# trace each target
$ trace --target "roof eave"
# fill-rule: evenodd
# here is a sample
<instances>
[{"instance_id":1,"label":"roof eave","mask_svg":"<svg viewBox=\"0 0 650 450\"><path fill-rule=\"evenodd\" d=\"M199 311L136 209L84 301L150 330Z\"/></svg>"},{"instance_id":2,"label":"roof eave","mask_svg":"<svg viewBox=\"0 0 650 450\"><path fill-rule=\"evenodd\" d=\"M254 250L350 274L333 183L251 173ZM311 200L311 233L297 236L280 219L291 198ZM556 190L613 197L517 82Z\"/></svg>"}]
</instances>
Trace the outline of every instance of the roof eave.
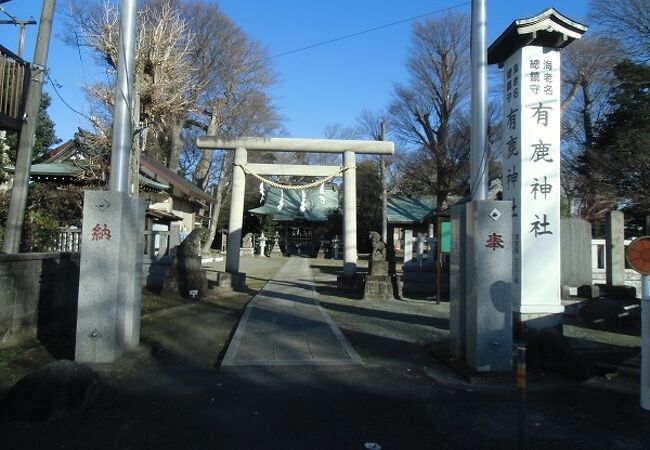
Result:
<instances>
[{"instance_id":1,"label":"roof eave","mask_svg":"<svg viewBox=\"0 0 650 450\"><path fill-rule=\"evenodd\" d=\"M553 8L549 8L538 15L523 19L513 21L499 37L488 47L488 64L496 64L500 66L514 53L521 48L527 46L538 46L561 49L580 37L586 32L588 27L563 15Z\"/></svg>"}]
</instances>

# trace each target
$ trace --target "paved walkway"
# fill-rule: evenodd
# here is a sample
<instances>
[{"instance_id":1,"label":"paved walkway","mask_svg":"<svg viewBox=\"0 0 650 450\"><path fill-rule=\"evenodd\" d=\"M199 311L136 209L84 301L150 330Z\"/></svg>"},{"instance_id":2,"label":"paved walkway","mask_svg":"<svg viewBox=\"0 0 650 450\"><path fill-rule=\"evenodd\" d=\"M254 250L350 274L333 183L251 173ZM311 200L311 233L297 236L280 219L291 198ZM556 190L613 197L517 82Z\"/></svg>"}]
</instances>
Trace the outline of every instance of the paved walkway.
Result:
<instances>
[{"instance_id":1,"label":"paved walkway","mask_svg":"<svg viewBox=\"0 0 650 450\"><path fill-rule=\"evenodd\" d=\"M222 367L234 366L311 365L359 365L364 363L319 303L307 258L291 257L277 273L249 303L239 324L222 362Z\"/></svg>"}]
</instances>

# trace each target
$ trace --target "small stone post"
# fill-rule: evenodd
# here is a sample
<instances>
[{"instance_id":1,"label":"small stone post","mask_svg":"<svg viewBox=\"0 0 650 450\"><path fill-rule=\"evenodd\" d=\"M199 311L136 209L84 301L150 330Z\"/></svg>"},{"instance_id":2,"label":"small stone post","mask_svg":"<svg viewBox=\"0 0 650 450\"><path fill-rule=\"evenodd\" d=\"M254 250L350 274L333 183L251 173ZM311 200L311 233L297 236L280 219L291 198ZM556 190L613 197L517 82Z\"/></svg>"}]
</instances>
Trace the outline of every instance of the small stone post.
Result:
<instances>
[{"instance_id":1,"label":"small stone post","mask_svg":"<svg viewBox=\"0 0 650 450\"><path fill-rule=\"evenodd\" d=\"M607 214L605 227L606 239L606 284L614 286L625 284L625 266L624 227L624 214L619 211L611 211Z\"/></svg>"},{"instance_id":2,"label":"small stone post","mask_svg":"<svg viewBox=\"0 0 650 450\"><path fill-rule=\"evenodd\" d=\"M424 238L422 234L418 233L416 241L416 258L418 265L422 265L423 260L424 246Z\"/></svg>"},{"instance_id":3,"label":"small stone post","mask_svg":"<svg viewBox=\"0 0 650 450\"><path fill-rule=\"evenodd\" d=\"M455 205L451 209L452 242L450 258L449 328L449 345L450 355L457 359L464 359L465 355L466 325L466 293L467 253L466 246L467 242L466 235L466 205Z\"/></svg>"},{"instance_id":4,"label":"small stone post","mask_svg":"<svg viewBox=\"0 0 650 450\"><path fill-rule=\"evenodd\" d=\"M404 232L404 264L408 263L412 259L413 247L413 230L405 229Z\"/></svg>"},{"instance_id":5,"label":"small stone post","mask_svg":"<svg viewBox=\"0 0 650 450\"><path fill-rule=\"evenodd\" d=\"M436 238L432 237L427 237L428 243L428 248L427 261L430 265L435 263L436 253Z\"/></svg>"},{"instance_id":6,"label":"small stone post","mask_svg":"<svg viewBox=\"0 0 650 450\"><path fill-rule=\"evenodd\" d=\"M259 239L259 244L260 252L259 256L262 257L266 257L265 251L266 247L266 235L265 237L263 230L262 232Z\"/></svg>"},{"instance_id":7,"label":"small stone post","mask_svg":"<svg viewBox=\"0 0 650 450\"><path fill-rule=\"evenodd\" d=\"M271 252L272 255L281 255L282 252L281 251L279 244L279 234L276 230L274 237L274 243Z\"/></svg>"},{"instance_id":8,"label":"small stone post","mask_svg":"<svg viewBox=\"0 0 650 450\"><path fill-rule=\"evenodd\" d=\"M339 247L340 241L338 235L335 235L334 239L332 241L333 251L334 259L340 259L340 252Z\"/></svg>"}]
</instances>

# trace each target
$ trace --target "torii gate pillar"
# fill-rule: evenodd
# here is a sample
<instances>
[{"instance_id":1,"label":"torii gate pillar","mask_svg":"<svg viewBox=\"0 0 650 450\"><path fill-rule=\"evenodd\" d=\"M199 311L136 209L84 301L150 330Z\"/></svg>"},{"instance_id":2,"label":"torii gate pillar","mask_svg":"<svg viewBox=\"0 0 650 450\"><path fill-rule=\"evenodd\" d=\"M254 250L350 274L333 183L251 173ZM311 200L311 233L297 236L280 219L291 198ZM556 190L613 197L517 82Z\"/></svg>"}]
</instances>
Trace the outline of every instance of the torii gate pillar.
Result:
<instances>
[{"instance_id":1,"label":"torii gate pillar","mask_svg":"<svg viewBox=\"0 0 650 450\"><path fill-rule=\"evenodd\" d=\"M229 230L227 243L226 266L226 272L233 274L239 273L240 247L241 243L244 208L245 186L246 182L245 175L242 165L247 162L247 149L238 146L235 150L231 195Z\"/></svg>"},{"instance_id":2,"label":"torii gate pillar","mask_svg":"<svg viewBox=\"0 0 650 450\"><path fill-rule=\"evenodd\" d=\"M357 229L356 225L357 221L356 202L356 178L355 153L351 151L345 151L343 154L343 164L347 169L343 174L344 193L343 198L343 229L344 249L343 261L344 259L343 274L344 277L354 277L357 269Z\"/></svg>"}]
</instances>

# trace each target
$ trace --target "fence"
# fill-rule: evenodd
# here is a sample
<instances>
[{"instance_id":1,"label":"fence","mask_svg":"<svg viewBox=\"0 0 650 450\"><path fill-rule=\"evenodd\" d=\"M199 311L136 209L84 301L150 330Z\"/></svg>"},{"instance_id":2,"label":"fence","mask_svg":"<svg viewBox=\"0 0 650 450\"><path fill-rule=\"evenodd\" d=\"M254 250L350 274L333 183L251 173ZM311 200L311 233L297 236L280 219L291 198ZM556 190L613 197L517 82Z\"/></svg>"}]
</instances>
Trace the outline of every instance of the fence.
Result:
<instances>
[{"instance_id":1,"label":"fence","mask_svg":"<svg viewBox=\"0 0 650 450\"><path fill-rule=\"evenodd\" d=\"M3 125L14 130L19 130L22 124L27 88L30 78L30 68L29 64L5 48L0 45L0 120Z\"/></svg>"},{"instance_id":2,"label":"fence","mask_svg":"<svg viewBox=\"0 0 650 450\"><path fill-rule=\"evenodd\" d=\"M144 231L145 239L144 254L150 258L161 258L168 255L173 247L171 231ZM61 227L59 233L55 247L51 251L72 252L79 252L81 248L81 239L82 229L74 227Z\"/></svg>"},{"instance_id":3,"label":"fence","mask_svg":"<svg viewBox=\"0 0 650 450\"><path fill-rule=\"evenodd\" d=\"M606 260L606 239L592 239L591 244L592 252L592 276L594 284L606 282ZM637 272L630 268L626 260L625 273L625 285L634 286L637 290L637 295L640 295L641 289L641 276ZM624 242L625 248L633 241L627 238Z\"/></svg>"},{"instance_id":4,"label":"fence","mask_svg":"<svg viewBox=\"0 0 650 450\"><path fill-rule=\"evenodd\" d=\"M54 251L69 252L80 252L81 233L81 229L74 227L61 227L59 230L59 234L56 243L55 248L51 249Z\"/></svg>"}]
</instances>

